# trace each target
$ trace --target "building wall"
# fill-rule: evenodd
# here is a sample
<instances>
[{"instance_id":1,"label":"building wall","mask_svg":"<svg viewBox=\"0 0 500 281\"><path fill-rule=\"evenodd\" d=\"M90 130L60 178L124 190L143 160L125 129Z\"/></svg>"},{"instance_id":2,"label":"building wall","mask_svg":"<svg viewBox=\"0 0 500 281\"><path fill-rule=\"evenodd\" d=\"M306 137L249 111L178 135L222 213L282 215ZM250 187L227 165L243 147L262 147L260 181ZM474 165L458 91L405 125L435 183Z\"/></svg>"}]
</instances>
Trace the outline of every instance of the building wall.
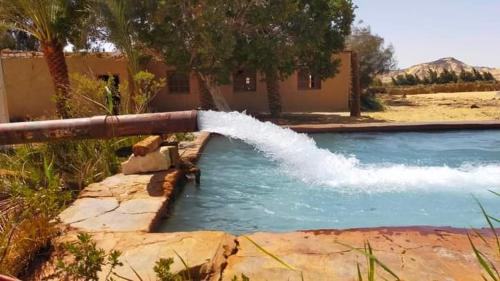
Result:
<instances>
[{"instance_id":1,"label":"building wall","mask_svg":"<svg viewBox=\"0 0 500 281\"><path fill-rule=\"evenodd\" d=\"M11 121L16 121L28 119L38 119L53 116L55 112L55 105L53 98L54 89L45 60L40 55L31 57L2 57L1 62L3 68L7 109ZM298 90L296 73L280 83L283 111L288 112L320 112L343 111L348 110L348 106L350 91L350 52L344 52L339 55L341 62L339 72L335 77L323 80L321 89L315 90ZM69 55L67 59L69 73L80 72L94 77L107 74L119 75L121 83L128 80L127 67L126 61L120 57L92 55ZM221 86L221 91L232 109L240 111L246 110L250 112L268 112L266 86L261 76L257 75L256 92L233 92L233 85L227 85ZM180 94L168 93L168 86L158 94L153 102L153 109L157 111L169 111L194 109L199 107L199 87L196 75L190 75L190 94ZM153 62L146 68L159 77L166 77L168 71L174 70L160 62ZM0 91L0 102L6 103L1 100L2 96ZM0 118L2 113L2 109L0 105Z\"/></svg>"},{"instance_id":2,"label":"building wall","mask_svg":"<svg viewBox=\"0 0 500 281\"><path fill-rule=\"evenodd\" d=\"M0 123L8 123L10 118L9 117L8 106L7 101L6 92L4 84L3 73L2 61L0 59Z\"/></svg>"},{"instance_id":3,"label":"building wall","mask_svg":"<svg viewBox=\"0 0 500 281\"><path fill-rule=\"evenodd\" d=\"M280 83L280 91L282 98L283 112L320 112L345 111L349 109L350 82L351 76L350 52L344 52L339 55L341 62L340 70L335 77L323 80L321 89L315 90L299 90L297 82L297 74L295 73ZM233 92L233 85L225 85L221 87L221 91L232 109L241 111L246 110L250 112L268 112L268 108L266 86L261 76L257 74L257 90L254 92ZM186 94L168 93L168 87L159 93L154 101L154 107L159 111L166 111L181 110L197 108L199 105L199 88L197 79L195 75L191 75L190 80L190 93ZM149 66L149 70L158 76L165 77L171 69L160 63L154 63Z\"/></svg>"},{"instance_id":4,"label":"building wall","mask_svg":"<svg viewBox=\"0 0 500 281\"><path fill-rule=\"evenodd\" d=\"M2 63L4 71L4 77L9 116L11 121L15 121L35 118L37 119L55 115L55 104L53 98L54 89L47 65L43 57L8 57L2 59ZM87 55L74 55L66 57L70 74L76 72L93 76L108 74L119 75L121 81L128 80L126 60L114 57L102 57Z\"/></svg>"}]
</instances>

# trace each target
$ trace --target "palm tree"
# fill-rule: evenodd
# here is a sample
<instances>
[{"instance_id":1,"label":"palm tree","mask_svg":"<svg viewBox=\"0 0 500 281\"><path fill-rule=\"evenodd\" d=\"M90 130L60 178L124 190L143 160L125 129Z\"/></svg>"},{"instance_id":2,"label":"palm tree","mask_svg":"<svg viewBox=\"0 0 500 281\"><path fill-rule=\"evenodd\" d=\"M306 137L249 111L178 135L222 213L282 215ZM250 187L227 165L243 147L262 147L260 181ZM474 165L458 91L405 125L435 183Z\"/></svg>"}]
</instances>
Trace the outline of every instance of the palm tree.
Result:
<instances>
[{"instance_id":1,"label":"palm tree","mask_svg":"<svg viewBox=\"0 0 500 281\"><path fill-rule=\"evenodd\" d=\"M126 0L94 0L93 5L93 10L99 12L98 23L104 29L101 35L101 40L111 42L127 57L128 65L127 69L130 80L130 95L127 103L131 108L133 105L133 96L137 86L134 80L134 76L140 71L140 49L142 47L137 46L138 42L137 38L140 31L140 25L144 22L143 18L151 8L155 4L150 1L142 1L138 2Z\"/></svg>"},{"instance_id":2,"label":"palm tree","mask_svg":"<svg viewBox=\"0 0 500 281\"><path fill-rule=\"evenodd\" d=\"M279 117L282 111L282 107L281 98L279 87L279 75L277 69L268 68L265 72L265 79L267 91L268 101L269 110L272 117Z\"/></svg>"},{"instance_id":3,"label":"palm tree","mask_svg":"<svg viewBox=\"0 0 500 281\"><path fill-rule=\"evenodd\" d=\"M56 108L58 116L62 118L70 118L70 112L68 101L70 94L68 71L64 55L63 49L68 42L79 43L81 38L82 31L88 14L87 4L85 0L0 0L0 24L6 26L11 29L23 31L33 36L39 40L41 49L45 57L54 86L56 95Z\"/></svg>"}]
</instances>

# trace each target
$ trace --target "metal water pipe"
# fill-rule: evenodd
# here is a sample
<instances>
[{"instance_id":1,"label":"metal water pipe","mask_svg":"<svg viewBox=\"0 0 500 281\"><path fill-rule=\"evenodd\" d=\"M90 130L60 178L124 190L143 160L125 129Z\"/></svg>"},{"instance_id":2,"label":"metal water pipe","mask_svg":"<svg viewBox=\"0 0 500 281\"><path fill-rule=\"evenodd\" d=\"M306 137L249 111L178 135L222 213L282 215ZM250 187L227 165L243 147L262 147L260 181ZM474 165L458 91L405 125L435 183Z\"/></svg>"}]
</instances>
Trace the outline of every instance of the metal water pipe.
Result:
<instances>
[{"instance_id":1,"label":"metal water pipe","mask_svg":"<svg viewBox=\"0 0 500 281\"><path fill-rule=\"evenodd\" d=\"M180 132L193 132L198 130L197 113L196 109L191 111L184 111L127 115L105 116L97 116L86 118L65 119L41 121L10 123L6 123L0 124L0 145L42 142L70 139L105 139L117 137L140 135L156 135Z\"/></svg>"}]
</instances>

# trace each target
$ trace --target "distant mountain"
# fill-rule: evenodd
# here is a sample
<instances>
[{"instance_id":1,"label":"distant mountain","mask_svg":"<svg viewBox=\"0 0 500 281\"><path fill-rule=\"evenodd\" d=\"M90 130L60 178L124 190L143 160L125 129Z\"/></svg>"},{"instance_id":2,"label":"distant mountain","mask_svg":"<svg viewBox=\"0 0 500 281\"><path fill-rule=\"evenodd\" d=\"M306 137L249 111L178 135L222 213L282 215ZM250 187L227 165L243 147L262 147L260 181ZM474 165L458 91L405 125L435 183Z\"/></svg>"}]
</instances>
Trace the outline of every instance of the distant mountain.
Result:
<instances>
[{"instance_id":1,"label":"distant mountain","mask_svg":"<svg viewBox=\"0 0 500 281\"><path fill-rule=\"evenodd\" d=\"M443 58L430 62L420 64L412 66L408 68L399 70L395 70L388 73L380 76L380 77L384 83L391 83L391 77L406 73L415 75L416 73L421 79L427 74L427 70L431 69L440 73L445 69L452 70L458 73L463 69L467 71L471 71L474 68L480 72L487 71L491 72L496 79L500 81L500 69L493 68L489 67L481 67L471 66L455 58L451 57L446 57L448 58Z\"/></svg>"}]
</instances>

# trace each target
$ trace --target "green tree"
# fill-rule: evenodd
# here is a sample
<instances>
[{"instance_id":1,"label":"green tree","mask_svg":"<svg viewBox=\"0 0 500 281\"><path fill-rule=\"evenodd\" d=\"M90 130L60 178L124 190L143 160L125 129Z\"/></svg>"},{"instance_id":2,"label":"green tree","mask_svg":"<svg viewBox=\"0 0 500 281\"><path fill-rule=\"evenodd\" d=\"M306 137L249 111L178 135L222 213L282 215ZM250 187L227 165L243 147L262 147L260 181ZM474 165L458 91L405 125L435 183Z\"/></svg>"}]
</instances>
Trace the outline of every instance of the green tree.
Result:
<instances>
[{"instance_id":1,"label":"green tree","mask_svg":"<svg viewBox=\"0 0 500 281\"><path fill-rule=\"evenodd\" d=\"M457 74L455 70L451 70L450 72L451 82L456 83L457 83L459 79Z\"/></svg>"},{"instance_id":2,"label":"green tree","mask_svg":"<svg viewBox=\"0 0 500 281\"><path fill-rule=\"evenodd\" d=\"M287 77L299 69L306 69L323 79L333 76L337 71L339 59L333 59L333 55L343 50L346 36L350 33L350 27L354 18L353 11L353 3L349 0L324 0L302 1L275 0L277 1L263 1L258 5L251 6L244 20L246 28L243 32L237 34L237 44L233 54L237 65L253 69L263 73L266 81L270 113L274 116L281 114L281 100L279 90L279 81Z\"/></svg>"},{"instance_id":3,"label":"green tree","mask_svg":"<svg viewBox=\"0 0 500 281\"><path fill-rule=\"evenodd\" d=\"M112 42L122 53L126 55L128 62L128 73L131 78L141 71L141 66L147 57L142 51L145 47L140 40L139 34L146 31L151 26L150 21L157 6L157 1L150 0L140 1L116 0L94 0L92 9L98 13L96 18L94 34L96 35L95 41L103 41ZM133 107L134 94L138 86L135 82L135 79L131 79L130 89L129 104Z\"/></svg>"},{"instance_id":4,"label":"green tree","mask_svg":"<svg viewBox=\"0 0 500 281\"><path fill-rule=\"evenodd\" d=\"M353 7L350 0L340 0L248 1L244 0L228 1L221 0L205 1L196 0L188 2L179 0L166 0L159 3L154 16L155 20L149 32L142 33L145 42L178 71L188 73L195 73L203 83L200 96L202 107L206 108L213 104L220 110L228 110L228 106L220 92L219 86L230 82L231 75L236 68L249 68L263 73L266 78L270 103L270 110L275 114L280 112L280 104L278 82L300 67L304 67L324 78L332 76L337 69L338 61L331 59L333 54L343 49L345 37L349 32L353 16Z\"/></svg>"},{"instance_id":5,"label":"green tree","mask_svg":"<svg viewBox=\"0 0 500 281\"><path fill-rule=\"evenodd\" d=\"M34 51L38 50L39 46L38 40L25 32L17 30L11 30L5 27L0 27L0 50L5 49L17 50L28 51Z\"/></svg>"},{"instance_id":6,"label":"green tree","mask_svg":"<svg viewBox=\"0 0 500 281\"><path fill-rule=\"evenodd\" d=\"M473 82L475 81L475 77L473 73L469 71L462 69L459 75L459 80L463 82Z\"/></svg>"},{"instance_id":7,"label":"green tree","mask_svg":"<svg viewBox=\"0 0 500 281\"><path fill-rule=\"evenodd\" d=\"M473 67L472 72L474 76L474 80L477 81L483 81L484 79L484 78L480 72L474 68Z\"/></svg>"},{"instance_id":8,"label":"green tree","mask_svg":"<svg viewBox=\"0 0 500 281\"><path fill-rule=\"evenodd\" d=\"M487 71L486 71L482 73L482 75L485 81L496 81L496 79L494 77L491 72Z\"/></svg>"},{"instance_id":9,"label":"green tree","mask_svg":"<svg viewBox=\"0 0 500 281\"><path fill-rule=\"evenodd\" d=\"M431 84L429 77L428 78L425 74L423 80L422 78L422 82L424 85L428 85Z\"/></svg>"},{"instance_id":10,"label":"green tree","mask_svg":"<svg viewBox=\"0 0 500 281\"><path fill-rule=\"evenodd\" d=\"M392 45L385 46L385 39L376 34L373 34L369 26L359 26L354 28L348 42L352 50L358 53L360 65L360 83L362 88L368 87L376 76L387 72L396 66L396 61L394 57L394 49Z\"/></svg>"},{"instance_id":11,"label":"green tree","mask_svg":"<svg viewBox=\"0 0 500 281\"><path fill-rule=\"evenodd\" d=\"M416 80L415 76L409 73L406 73L405 76L405 78L407 85L415 85L417 84L417 80Z\"/></svg>"},{"instance_id":12,"label":"green tree","mask_svg":"<svg viewBox=\"0 0 500 281\"><path fill-rule=\"evenodd\" d=\"M439 74L438 81L437 83L441 84L445 84L449 83L454 82L454 80L456 75L455 73L455 77L448 69L443 69L443 71Z\"/></svg>"},{"instance_id":13,"label":"green tree","mask_svg":"<svg viewBox=\"0 0 500 281\"><path fill-rule=\"evenodd\" d=\"M435 84L439 82L439 76L436 70L428 69L427 72L427 76L429 80L429 84Z\"/></svg>"},{"instance_id":14,"label":"green tree","mask_svg":"<svg viewBox=\"0 0 500 281\"><path fill-rule=\"evenodd\" d=\"M163 57L168 64L174 66L178 72L183 72L188 74L192 72L196 74L203 85L200 95L202 107L206 108L213 104L220 110L229 110L228 106L220 92L219 84L229 83L229 76L232 72L233 67L232 63L233 53L236 43L235 34L244 28L243 19L248 7L254 1L231 1L219 0L207 1L195 0L191 1L177 0L165 0L158 3L155 13L151 20L154 20L150 30L141 34L142 40L157 53Z\"/></svg>"},{"instance_id":15,"label":"green tree","mask_svg":"<svg viewBox=\"0 0 500 281\"><path fill-rule=\"evenodd\" d=\"M406 75L407 74L400 74L395 77L396 85L405 86L405 85L409 85Z\"/></svg>"},{"instance_id":16,"label":"green tree","mask_svg":"<svg viewBox=\"0 0 500 281\"><path fill-rule=\"evenodd\" d=\"M67 102L70 92L68 71L64 55L63 49L68 42L79 45L82 45L82 33L86 30L88 14L86 7L88 1L82 0L0 0L0 24L12 30L19 30L31 35L38 39L52 78L56 94L56 107L58 116L62 118L67 118L71 115Z\"/></svg>"}]
</instances>

